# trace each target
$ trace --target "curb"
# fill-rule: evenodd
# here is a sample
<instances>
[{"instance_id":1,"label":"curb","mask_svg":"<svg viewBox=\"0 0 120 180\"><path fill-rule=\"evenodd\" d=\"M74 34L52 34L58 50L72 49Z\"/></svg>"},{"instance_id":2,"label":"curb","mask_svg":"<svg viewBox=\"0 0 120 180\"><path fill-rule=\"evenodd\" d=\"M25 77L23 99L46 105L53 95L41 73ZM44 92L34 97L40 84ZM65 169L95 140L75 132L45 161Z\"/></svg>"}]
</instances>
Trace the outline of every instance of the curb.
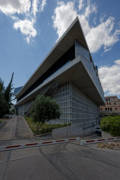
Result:
<instances>
[{"instance_id":1,"label":"curb","mask_svg":"<svg viewBox=\"0 0 120 180\"><path fill-rule=\"evenodd\" d=\"M94 139L84 140L79 137L75 137L77 138L62 139L56 140L51 140L39 142L37 143L38 142L23 144L11 145L5 146L1 146L0 148L0 152L7 151L22 149L27 148L38 147L48 145L52 145L56 144L65 143L79 141L80 143L80 145L85 145L98 143L102 142L106 142L120 140L120 138L110 138Z\"/></svg>"}]
</instances>

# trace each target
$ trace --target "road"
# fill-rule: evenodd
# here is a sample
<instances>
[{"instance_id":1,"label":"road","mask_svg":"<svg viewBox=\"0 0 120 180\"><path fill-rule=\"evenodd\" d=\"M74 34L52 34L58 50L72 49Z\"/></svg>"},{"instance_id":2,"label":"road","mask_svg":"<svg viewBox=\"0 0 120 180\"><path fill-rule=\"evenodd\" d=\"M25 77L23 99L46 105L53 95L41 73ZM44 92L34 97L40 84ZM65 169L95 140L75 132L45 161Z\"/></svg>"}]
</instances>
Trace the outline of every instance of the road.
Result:
<instances>
[{"instance_id":1,"label":"road","mask_svg":"<svg viewBox=\"0 0 120 180\"><path fill-rule=\"evenodd\" d=\"M120 151L110 150L102 150L93 145L85 146L81 146L77 143L70 143L51 145L33 148L16 150L12 151L4 152L0 152L0 180L28 180L86 180L120 180ZM32 138L20 139L20 128L19 130L19 134L15 133L17 138L16 139L14 134L14 140L8 141L14 144L15 143L19 143L35 141L36 140ZM23 132L23 137L25 137L22 128L21 129L22 134ZM16 127L18 122L16 121ZM40 141L37 138L36 141ZM22 120L20 123L22 124ZM27 135L28 138L28 132Z\"/></svg>"}]
</instances>

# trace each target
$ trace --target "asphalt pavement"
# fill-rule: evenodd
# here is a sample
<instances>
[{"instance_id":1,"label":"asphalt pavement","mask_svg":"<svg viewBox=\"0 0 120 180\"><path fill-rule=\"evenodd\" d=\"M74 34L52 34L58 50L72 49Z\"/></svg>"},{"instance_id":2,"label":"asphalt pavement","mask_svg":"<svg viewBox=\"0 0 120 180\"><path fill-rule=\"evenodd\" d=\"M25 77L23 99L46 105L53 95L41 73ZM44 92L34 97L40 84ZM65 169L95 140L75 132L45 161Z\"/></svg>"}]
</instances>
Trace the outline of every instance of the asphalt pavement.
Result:
<instances>
[{"instance_id":1,"label":"asphalt pavement","mask_svg":"<svg viewBox=\"0 0 120 180\"><path fill-rule=\"evenodd\" d=\"M26 149L22 149L11 151L0 152L0 180L120 180L120 150L103 150L96 147L98 146L92 145L80 146L78 142L73 143L69 143L49 145L45 146L37 147ZM14 130L8 133L10 137L8 137L6 132L6 139L0 141L1 145L5 143L17 144L18 143L28 143L36 140L31 137L31 133L29 133L29 127L27 133L25 131L25 126L24 122L16 117L16 121L10 121L14 123L5 126L10 127ZM37 138L36 141L40 141ZM18 128L20 124L20 129ZM30 136L29 138L28 133ZM23 130L22 128L23 125ZM11 141L10 138L11 137Z\"/></svg>"},{"instance_id":2,"label":"asphalt pavement","mask_svg":"<svg viewBox=\"0 0 120 180\"><path fill-rule=\"evenodd\" d=\"M28 180L40 180L38 179L47 180L62 180L60 179L67 180L91 180L89 179L96 180L120 180L120 151L107 150L103 150L95 148L91 145L87 146L81 146L75 143L67 143L65 144L59 144L46 146L38 148L23 149L14 151L4 152L0 152L0 180Z\"/></svg>"}]
</instances>

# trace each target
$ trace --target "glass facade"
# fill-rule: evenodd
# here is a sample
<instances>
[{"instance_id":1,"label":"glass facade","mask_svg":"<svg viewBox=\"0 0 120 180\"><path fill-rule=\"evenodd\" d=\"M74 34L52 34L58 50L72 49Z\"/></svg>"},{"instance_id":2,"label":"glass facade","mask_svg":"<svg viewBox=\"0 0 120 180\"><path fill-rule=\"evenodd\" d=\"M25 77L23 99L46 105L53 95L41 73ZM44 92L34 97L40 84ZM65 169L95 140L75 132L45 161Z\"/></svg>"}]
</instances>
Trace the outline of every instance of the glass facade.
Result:
<instances>
[{"instance_id":1,"label":"glass facade","mask_svg":"<svg viewBox=\"0 0 120 180\"><path fill-rule=\"evenodd\" d=\"M61 112L61 115L60 120L66 123L72 122L73 123L80 126L81 128L85 129L96 126L98 124L99 120L99 108L87 97L83 94L82 93L76 86L69 82L67 82L67 83L58 88L58 90L54 93L53 97L55 98L57 103L59 104Z\"/></svg>"}]
</instances>

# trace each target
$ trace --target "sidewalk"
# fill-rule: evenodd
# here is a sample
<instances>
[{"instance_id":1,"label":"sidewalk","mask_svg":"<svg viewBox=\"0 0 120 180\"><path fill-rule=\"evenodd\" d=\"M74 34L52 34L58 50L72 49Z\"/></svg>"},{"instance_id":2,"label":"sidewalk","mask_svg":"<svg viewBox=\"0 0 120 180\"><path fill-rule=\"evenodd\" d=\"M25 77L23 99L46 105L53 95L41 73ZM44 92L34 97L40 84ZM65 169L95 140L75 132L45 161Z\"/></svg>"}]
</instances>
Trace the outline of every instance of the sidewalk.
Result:
<instances>
[{"instance_id":1,"label":"sidewalk","mask_svg":"<svg viewBox=\"0 0 120 180\"><path fill-rule=\"evenodd\" d=\"M5 125L4 126L0 128L0 140L9 140L15 138L16 124L16 119L14 118L10 119L6 119L5 121Z\"/></svg>"},{"instance_id":2,"label":"sidewalk","mask_svg":"<svg viewBox=\"0 0 120 180\"><path fill-rule=\"evenodd\" d=\"M102 137L105 138L109 138L114 137L112 135L104 131L102 131Z\"/></svg>"},{"instance_id":3,"label":"sidewalk","mask_svg":"<svg viewBox=\"0 0 120 180\"><path fill-rule=\"evenodd\" d=\"M16 138L33 138L33 133L29 126L24 118L25 117L20 116L16 116L17 120L16 131Z\"/></svg>"}]
</instances>

